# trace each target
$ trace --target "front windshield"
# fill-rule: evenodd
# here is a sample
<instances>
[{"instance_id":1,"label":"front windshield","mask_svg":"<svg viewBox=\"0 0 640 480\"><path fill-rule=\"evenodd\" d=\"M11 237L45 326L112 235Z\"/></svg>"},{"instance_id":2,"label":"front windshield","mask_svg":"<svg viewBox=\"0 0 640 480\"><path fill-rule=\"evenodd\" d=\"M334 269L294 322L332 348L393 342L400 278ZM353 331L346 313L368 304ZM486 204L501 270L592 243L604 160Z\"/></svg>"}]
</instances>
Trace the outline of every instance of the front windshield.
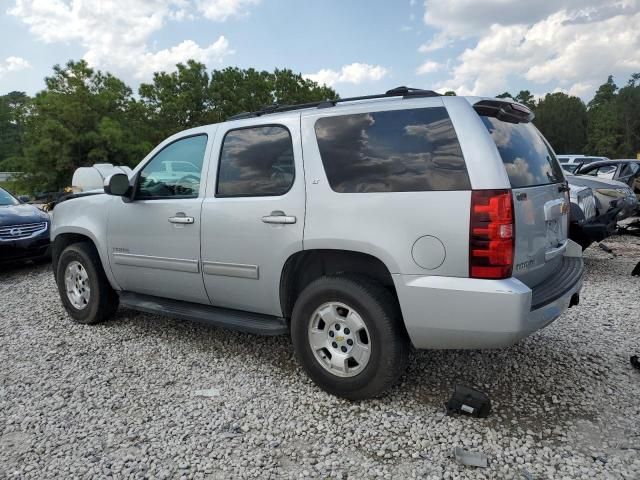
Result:
<instances>
[{"instance_id":1,"label":"front windshield","mask_svg":"<svg viewBox=\"0 0 640 480\"><path fill-rule=\"evenodd\" d=\"M0 189L0 206L16 205L20 202L5 190L1 188Z\"/></svg>"}]
</instances>

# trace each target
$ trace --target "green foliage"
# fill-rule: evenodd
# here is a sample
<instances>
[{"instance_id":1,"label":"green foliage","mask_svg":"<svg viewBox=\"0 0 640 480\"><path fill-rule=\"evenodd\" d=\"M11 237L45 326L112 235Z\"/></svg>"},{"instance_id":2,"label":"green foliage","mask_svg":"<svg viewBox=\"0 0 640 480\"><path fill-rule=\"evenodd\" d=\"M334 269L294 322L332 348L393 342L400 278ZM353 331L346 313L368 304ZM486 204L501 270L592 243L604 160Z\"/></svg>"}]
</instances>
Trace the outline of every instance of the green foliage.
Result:
<instances>
[{"instance_id":1,"label":"green foliage","mask_svg":"<svg viewBox=\"0 0 640 480\"><path fill-rule=\"evenodd\" d=\"M261 71L229 68L209 74L203 64L191 60L184 64L178 64L175 73L155 73L152 83L140 85L139 100L135 99L130 88L114 76L91 69L84 61L70 62L63 67L55 66L53 75L46 79L46 88L32 99L21 93L15 92L0 98L0 170L24 172L15 181L21 190L32 192L59 190L70 185L75 168L100 163L135 166L158 143L169 135L188 128L221 121L231 115L272 104L302 103L338 97L334 90L305 79L289 70Z\"/></svg>"},{"instance_id":2,"label":"green foliage","mask_svg":"<svg viewBox=\"0 0 640 480\"><path fill-rule=\"evenodd\" d=\"M232 115L274 104L304 103L339 98L334 90L306 79L288 69L277 69L272 72L236 68L208 71L203 64L190 60L171 73L157 72L150 83L141 84L137 99L130 88L111 74L93 70L83 60L54 67L52 76L46 79L46 88L32 98L19 91L0 96L0 171L24 172L12 181L13 189L23 193L59 190L69 185L75 168L101 162L134 166L158 143L169 135L188 128L222 121ZM634 157L640 150L640 72L632 75L624 87L618 88L611 76L599 87L588 107L578 98L561 93L548 94L537 103L529 90L522 90L514 97L506 91L497 98L513 98L536 112L535 123L558 152L603 155L611 157ZM444 95L454 96L456 92L448 91Z\"/></svg>"},{"instance_id":3,"label":"green foliage","mask_svg":"<svg viewBox=\"0 0 640 480\"><path fill-rule=\"evenodd\" d=\"M455 91L453 91L449 90L444 93L444 96L456 96L456 95Z\"/></svg>"},{"instance_id":4,"label":"green foliage","mask_svg":"<svg viewBox=\"0 0 640 480\"><path fill-rule=\"evenodd\" d=\"M577 97L568 95L564 93L552 93L547 95L536 104L534 123L553 147L557 153L578 153L582 152L586 143L587 121L587 110L585 104Z\"/></svg>"}]
</instances>

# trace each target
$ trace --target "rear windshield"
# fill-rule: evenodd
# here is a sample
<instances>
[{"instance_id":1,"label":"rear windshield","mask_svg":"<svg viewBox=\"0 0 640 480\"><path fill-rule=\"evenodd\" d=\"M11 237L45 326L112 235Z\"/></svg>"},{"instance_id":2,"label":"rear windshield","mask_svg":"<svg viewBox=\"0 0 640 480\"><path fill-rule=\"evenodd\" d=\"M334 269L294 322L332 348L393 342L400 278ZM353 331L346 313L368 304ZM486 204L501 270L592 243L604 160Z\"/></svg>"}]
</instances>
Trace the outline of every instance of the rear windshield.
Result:
<instances>
[{"instance_id":1,"label":"rear windshield","mask_svg":"<svg viewBox=\"0 0 640 480\"><path fill-rule=\"evenodd\" d=\"M508 123L493 117L481 116L482 120L492 137L497 147L509 177L512 188L521 188L562 182L564 179L561 167L548 145L536 128L530 123Z\"/></svg>"}]
</instances>

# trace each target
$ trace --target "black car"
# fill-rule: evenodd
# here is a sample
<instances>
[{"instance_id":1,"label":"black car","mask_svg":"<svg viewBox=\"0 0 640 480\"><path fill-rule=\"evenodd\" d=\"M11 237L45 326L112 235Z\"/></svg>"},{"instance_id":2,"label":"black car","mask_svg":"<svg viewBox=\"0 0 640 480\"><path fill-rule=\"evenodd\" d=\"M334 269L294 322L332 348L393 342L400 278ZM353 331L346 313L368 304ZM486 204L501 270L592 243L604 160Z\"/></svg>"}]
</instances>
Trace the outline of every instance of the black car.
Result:
<instances>
[{"instance_id":1,"label":"black car","mask_svg":"<svg viewBox=\"0 0 640 480\"><path fill-rule=\"evenodd\" d=\"M586 164L586 163L581 164L572 172L576 175L588 175L620 181L626 184L634 190L636 194L640 193L640 160L634 159L617 159L615 160L600 161Z\"/></svg>"},{"instance_id":2,"label":"black car","mask_svg":"<svg viewBox=\"0 0 640 480\"><path fill-rule=\"evenodd\" d=\"M0 187L0 263L30 259L37 260L49 257L50 235L50 218L48 214L31 205L23 203L5 190Z\"/></svg>"}]
</instances>

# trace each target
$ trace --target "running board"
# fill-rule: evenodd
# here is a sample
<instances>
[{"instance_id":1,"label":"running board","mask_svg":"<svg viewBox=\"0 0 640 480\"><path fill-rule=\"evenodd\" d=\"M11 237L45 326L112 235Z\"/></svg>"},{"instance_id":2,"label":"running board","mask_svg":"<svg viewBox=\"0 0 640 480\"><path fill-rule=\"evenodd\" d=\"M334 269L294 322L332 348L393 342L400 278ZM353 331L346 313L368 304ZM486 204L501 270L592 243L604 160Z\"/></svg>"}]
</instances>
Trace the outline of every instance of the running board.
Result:
<instances>
[{"instance_id":1,"label":"running board","mask_svg":"<svg viewBox=\"0 0 640 480\"><path fill-rule=\"evenodd\" d=\"M119 292L120 305L139 311L203 323L217 327L221 327L261 335L271 336L285 334L289 331L287 322L284 318L273 316L216 307L194 303L128 292Z\"/></svg>"}]
</instances>

